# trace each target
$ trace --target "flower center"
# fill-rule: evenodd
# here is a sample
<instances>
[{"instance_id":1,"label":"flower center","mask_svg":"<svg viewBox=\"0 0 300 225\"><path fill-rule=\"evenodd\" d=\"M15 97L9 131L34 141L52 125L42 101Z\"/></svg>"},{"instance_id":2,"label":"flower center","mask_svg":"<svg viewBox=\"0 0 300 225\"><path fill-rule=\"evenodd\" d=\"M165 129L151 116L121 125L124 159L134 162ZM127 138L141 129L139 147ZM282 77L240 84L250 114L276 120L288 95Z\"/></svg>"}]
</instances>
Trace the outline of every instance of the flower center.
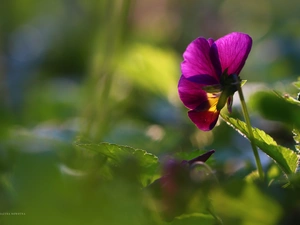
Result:
<instances>
[{"instance_id":1,"label":"flower center","mask_svg":"<svg viewBox=\"0 0 300 225\"><path fill-rule=\"evenodd\" d=\"M221 91L222 91L218 102L216 106L216 109L219 111L224 107L227 101L228 97L232 96L237 90L237 78L238 78L240 82L240 78L237 75L233 74L228 75L227 70L227 68L223 73L220 78Z\"/></svg>"},{"instance_id":2,"label":"flower center","mask_svg":"<svg viewBox=\"0 0 300 225\"><path fill-rule=\"evenodd\" d=\"M209 111L219 111L224 107L227 102L228 98L233 96L233 95L237 90L237 82L242 85L246 82L243 80L241 80L239 76L235 74L232 74L228 75L227 70L227 68L223 73L220 78L220 83L218 84L205 86L203 89L207 94L209 106L210 106ZM229 108L231 108L231 105L229 105Z\"/></svg>"}]
</instances>

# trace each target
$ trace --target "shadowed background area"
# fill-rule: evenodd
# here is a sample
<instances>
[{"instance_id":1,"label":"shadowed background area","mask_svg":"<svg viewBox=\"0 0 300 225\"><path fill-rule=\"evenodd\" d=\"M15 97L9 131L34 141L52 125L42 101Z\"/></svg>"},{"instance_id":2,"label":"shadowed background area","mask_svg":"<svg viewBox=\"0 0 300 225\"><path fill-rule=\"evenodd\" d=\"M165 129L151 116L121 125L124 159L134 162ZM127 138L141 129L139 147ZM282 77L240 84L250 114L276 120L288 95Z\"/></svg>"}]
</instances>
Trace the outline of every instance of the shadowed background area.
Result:
<instances>
[{"instance_id":1,"label":"shadowed background area","mask_svg":"<svg viewBox=\"0 0 300 225\"><path fill-rule=\"evenodd\" d=\"M300 75L300 20L299 16L300 4L295 0L258 1L216 0L135 0L64 0L60 1L21 0L17 1L3 1L0 8L0 206L0 212L25 212L26 216L0 216L0 224L33 224L40 220L48 224L56 223L63 224L94 224L99 221L108 224L122 224L127 221L131 224L147 224L148 219L137 204L142 196L131 197L135 190L129 181L115 180L99 186L104 178L100 172L106 160L80 152L73 142L79 137L95 143L106 142L130 146L148 151L162 159L168 155L176 154L183 156L197 150L215 149L214 166L228 175L237 172L243 174L254 168L254 161L249 143L221 120L212 132L203 132L197 129L187 116L187 110L178 98L177 89L183 52L188 44L198 36L217 39L232 31L247 32L253 39L253 47L240 77L249 81L243 86L247 101L251 99L249 108L253 125L268 132L278 143L294 149L293 134L289 131L292 119L274 122L268 113L258 113L266 108L258 95L251 96L255 91L276 89L296 98L298 90L290 84ZM267 106L267 112L278 111L279 117L285 114L285 107L278 107L275 100ZM133 163L130 169L124 161L124 171L107 172L107 177L124 172L126 176L137 169ZM243 118L237 94L235 97L232 116ZM134 223L124 209L138 213L140 221ZM269 166L269 159L262 154L263 166ZM81 175L82 171L90 171L88 176ZM118 212L119 218L114 216L113 207ZM77 182L80 176L84 176L83 181ZM44 216L51 218L47 223ZM78 214L78 220L72 216ZM153 223L158 223L154 217ZM119 199L125 203L120 204Z\"/></svg>"}]
</instances>

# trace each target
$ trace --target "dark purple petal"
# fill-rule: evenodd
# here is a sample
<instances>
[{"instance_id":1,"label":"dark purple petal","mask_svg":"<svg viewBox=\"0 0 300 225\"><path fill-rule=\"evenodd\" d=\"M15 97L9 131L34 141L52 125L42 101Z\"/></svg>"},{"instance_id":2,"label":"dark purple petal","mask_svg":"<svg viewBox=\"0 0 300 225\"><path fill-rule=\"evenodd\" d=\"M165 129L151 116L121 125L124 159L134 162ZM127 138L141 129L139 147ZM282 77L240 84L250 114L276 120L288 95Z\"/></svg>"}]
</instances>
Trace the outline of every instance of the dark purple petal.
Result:
<instances>
[{"instance_id":1,"label":"dark purple petal","mask_svg":"<svg viewBox=\"0 0 300 225\"><path fill-rule=\"evenodd\" d=\"M211 38L210 38L206 41L208 41L210 48L214 42L215 41Z\"/></svg>"},{"instance_id":2,"label":"dark purple petal","mask_svg":"<svg viewBox=\"0 0 300 225\"><path fill-rule=\"evenodd\" d=\"M215 71L219 78L220 76L221 78L222 73L223 73L221 65L219 58L218 52L216 50L216 45L214 44L212 44L211 48L209 53L210 59L214 67Z\"/></svg>"},{"instance_id":3,"label":"dark purple petal","mask_svg":"<svg viewBox=\"0 0 300 225\"><path fill-rule=\"evenodd\" d=\"M232 108L233 100L233 96L229 96L227 100L227 108L229 113L232 113Z\"/></svg>"},{"instance_id":4,"label":"dark purple petal","mask_svg":"<svg viewBox=\"0 0 300 225\"><path fill-rule=\"evenodd\" d=\"M190 109L195 109L201 105L207 102L207 93L201 88L206 85L195 82L189 81L186 77L182 75L179 81L178 88L179 97L185 106Z\"/></svg>"},{"instance_id":5,"label":"dark purple petal","mask_svg":"<svg viewBox=\"0 0 300 225\"><path fill-rule=\"evenodd\" d=\"M252 46L252 40L250 36L246 34L237 32L233 32L217 40L211 47L215 54L218 54L219 60L221 64L222 69L223 73L226 69L228 69L227 73L230 75L231 74L239 74L244 65Z\"/></svg>"},{"instance_id":6,"label":"dark purple petal","mask_svg":"<svg viewBox=\"0 0 300 225\"><path fill-rule=\"evenodd\" d=\"M219 111L213 111L215 112L209 111L194 111L192 110L188 112L188 114L189 118L193 121L200 130L206 131L210 131L215 125L218 119L219 113Z\"/></svg>"},{"instance_id":7,"label":"dark purple petal","mask_svg":"<svg viewBox=\"0 0 300 225\"><path fill-rule=\"evenodd\" d=\"M211 150L195 158L188 161L188 164L191 165L196 162L206 162L213 153L215 153L215 150Z\"/></svg>"},{"instance_id":8,"label":"dark purple petal","mask_svg":"<svg viewBox=\"0 0 300 225\"><path fill-rule=\"evenodd\" d=\"M186 50L183 55L184 60L181 64L181 68L182 74L183 75L188 78L197 75L207 75L212 76L216 79L219 80L219 74L217 74L215 70L214 65L211 61L210 54L210 46L214 44L212 39L207 40L202 37L200 37L195 40L189 44Z\"/></svg>"},{"instance_id":9,"label":"dark purple petal","mask_svg":"<svg viewBox=\"0 0 300 225\"><path fill-rule=\"evenodd\" d=\"M212 76L203 74L204 75L197 75L189 77L186 77L186 79L192 82L194 82L204 86L205 85L214 85L219 84L219 81L217 80L213 77Z\"/></svg>"}]
</instances>

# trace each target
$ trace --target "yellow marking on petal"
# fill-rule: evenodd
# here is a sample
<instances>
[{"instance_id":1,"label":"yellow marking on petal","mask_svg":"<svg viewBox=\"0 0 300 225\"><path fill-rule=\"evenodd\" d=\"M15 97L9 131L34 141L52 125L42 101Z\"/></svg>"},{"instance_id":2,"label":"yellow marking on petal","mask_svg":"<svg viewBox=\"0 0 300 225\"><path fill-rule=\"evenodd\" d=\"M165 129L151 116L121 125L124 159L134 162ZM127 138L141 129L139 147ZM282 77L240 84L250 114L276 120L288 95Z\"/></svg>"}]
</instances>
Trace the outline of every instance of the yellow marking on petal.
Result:
<instances>
[{"instance_id":1,"label":"yellow marking on petal","mask_svg":"<svg viewBox=\"0 0 300 225\"><path fill-rule=\"evenodd\" d=\"M210 112L217 112L217 104L219 100L220 94L221 93L207 93L208 103L209 101L209 106L210 106L208 110Z\"/></svg>"}]
</instances>

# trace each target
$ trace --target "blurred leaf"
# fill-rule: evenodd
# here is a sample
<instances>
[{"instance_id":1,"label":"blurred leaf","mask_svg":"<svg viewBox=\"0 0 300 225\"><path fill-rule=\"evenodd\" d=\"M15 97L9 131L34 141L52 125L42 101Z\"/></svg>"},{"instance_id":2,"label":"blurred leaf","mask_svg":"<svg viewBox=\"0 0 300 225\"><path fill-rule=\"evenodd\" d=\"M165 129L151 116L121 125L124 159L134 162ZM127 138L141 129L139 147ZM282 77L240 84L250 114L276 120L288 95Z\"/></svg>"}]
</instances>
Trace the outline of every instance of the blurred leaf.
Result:
<instances>
[{"instance_id":1,"label":"blurred leaf","mask_svg":"<svg viewBox=\"0 0 300 225\"><path fill-rule=\"evenodd\" d=\"M247 80L241 80L241 87L246 84Z\"/></svg>"},{"instance_id":2,"label":"blurred leaf","mask_svg":"<svg viewBox=\"0 0 300 225\"><path fill-rule=\"evenodd\" d=\"M25 102L26 107L24 107L22 116L25 122L31 124L35 124L39 122L44 121L56 119L65 119L76 116L79 104L81 101L81 97L79 93L79 87L76 83L71 80L63 79L58 79L54 80L48 80L42 83L36 83L32 86L27 94ZM61 94L63 90L63 94Z\"/></svg>"},{"instance_id":3,"label":"blurred leaf","mask_svg":"<svg viewBox=\"0 0 300 225\"><path fill-rule=\"evenodd\" d=\"M288 174L295 173L298 165L298 155L292 150L288 148L278 145L274 139L268 135L263 131L256 128L252 128L256 145L264 152L274 160L280 167L284 173ZM247 127L245 123L237 119L231 118L223 114L221 116L225 122L236 130L243 136L249 139L249 135Z\"/></svg>"},{"instance_id":4,"label":"blurred leaf","mask_svg":"<svg viewBox=\"0 0 300 225\"><path fill-rule=\"evenodd\" d=\"M279 166L278 168L277 164L272 164L268 170L266 174L268 179L270 180L278 178L280 175L281 177L281 172Z\"/></svg>"},{"instance_id":5,"label":"blurred leaf","mask_svg":"<svg viewBox=\"0 0 300 225\"><path fill-rule=\"evenodd\" d=\"M260 191L255 185L251 183L246 183L237 182L233 183L229 183L225 188L219 189L214 190L212 197L213 198L214 206L216 213L224 220L224 224L231 224L264 225L274 225L281 218L282 210L280 206L277 202L270 198L265 194ZM240 187L240 190L233 193L231 192L235 189L237 185Z\"/></svg>"},{"instance_id":6,"label":"blurred leaf","mask_svg":"<svg viewBox=\"0 0 300 225\"><path fill-rule=\"evenodd\" d=\"M206 214L198 213L194 213L192 214L186 214L181 216L174 219L171 224L174 225L187 225L185 224L192 225L200 225L198 224L205 225L215 225L216 223L216 221L214 217L210 215Z\"/></svg>"},{"instance_id":7,"label":"blurred leaf","mask_svg":"<svg viewBox=\"0 0 300 225\"><path fill-rule=\"evenodd\" d=\"M282 122L294 127L300 128L300 119L299 115L300 111L300 102L299 102L292 98L287 95L284 97L277 93L278 97L274 93L261 91L254 94L251 98L251 103L255 109L257 109L263 117L270 120Z\"/></svg>"},{"instance_id":8,"label":"blurred leaf","mask_svg":"<svg viewBox=\"0 0 300 225\"><path fill-rule=\"evenodd\" d=\"M85 142L80 140L76 142L76 145L80 147L103 155L108 158L108 162L114 165L119 166L123 165L124 159L133 158L138 161L139 166L141 175L141 181L144 187L147 185L156 178L155 176L158 170L159 165L158 158L154 155L147 152L145 150L137 149L127 146L113 144L107 143L100 143L98 144Z\"/></svg>"},{"instance_id":9,"label":"blurred leaf","mask_svg":"<svg viewBox=\"0 0 300 225\"><path fill-rule=\"evenodd\" d=\"M274 92L279 98L283 99L288 102L296 105L300 106L300 101L299 101L296 99L287 94L283 94L278 91L274 90Z\"/></svg>"},{"instance_id":10,"label":"blurred leaf","mask_svg":"<svg viewBox=\"0 0 300 225\"><path fill-rule=\"evenodd\" d=\"M256 170L254 171L253 171L245 177L245 179L247 182L251 182L258 181L260 178L257 170Z\"/></svg>"},{"instance_id":11,"label":"blurred leaf","mask_svg":"<svg viewBox=\"0 0 300 225\"><path fill-rule=\"evenodd\" d=\"M269 168L267 170L265 176L266 174L266 179L268 183L268 187L269 186L276 180L276 182L279 182L280 178L282 175L281 171L277 164L271 164ZM248 182L253 183L260 180L260 179L257 169L246 176L245 179ZM283 182L285 182L284 180Z\"/></svg>"},{"instance_id":12,"label":"blurred leaf","mask_svg":"<svg viewBox=\"0 0 300 225\"><path fill-rule=\"evenodd\" d=\"M179 58L175 52L165 49L161 49L150 45L142 44L133 44L126 52L122 57L119 64L118 73L132 80L133 83L153 92L157 94L167 95L177 93L176 89L177 87L178 78L180 74L178 66L179 62Z\"/></svg>"},{"instance_id":13,"label":"blurred leaf","mask_svg":"<svg viewBox=\"0 0 300 225\"><path fill-rule=\"evenodd\" d=\"M298 81L292 83L296 88L300 89L300 77L298 77Z\"/></svg>"},{"instance_id":14,"label":"blurred leaf","mask_svg":"<svg viewBox=\"0 0 300 225\"><path fill-rule=\"evenodd\" d=\"M11 174L15 191L13 194L14 206L6 205L6 207L2 212L10 212L14 213L19 212L27 215L21 216L8 216L0 217L0 225L24 225L35 224L35 222L45 220L42 224L48 225L53 224L63 225L70 224L78 225L81 224L122 224L127 225L156 224L151 222L151 218L144 210L142 191L139 185L128 180L124 179L120 176L108 181L100 178L94 173L89 173L84 176L76 177L62 176L58 163L57 158L53 152L46 153L29 154L24 153L19 157L12 174ZM1 203L6 201L5 196L1 196Z\"/></svg>"}]
</instances>

